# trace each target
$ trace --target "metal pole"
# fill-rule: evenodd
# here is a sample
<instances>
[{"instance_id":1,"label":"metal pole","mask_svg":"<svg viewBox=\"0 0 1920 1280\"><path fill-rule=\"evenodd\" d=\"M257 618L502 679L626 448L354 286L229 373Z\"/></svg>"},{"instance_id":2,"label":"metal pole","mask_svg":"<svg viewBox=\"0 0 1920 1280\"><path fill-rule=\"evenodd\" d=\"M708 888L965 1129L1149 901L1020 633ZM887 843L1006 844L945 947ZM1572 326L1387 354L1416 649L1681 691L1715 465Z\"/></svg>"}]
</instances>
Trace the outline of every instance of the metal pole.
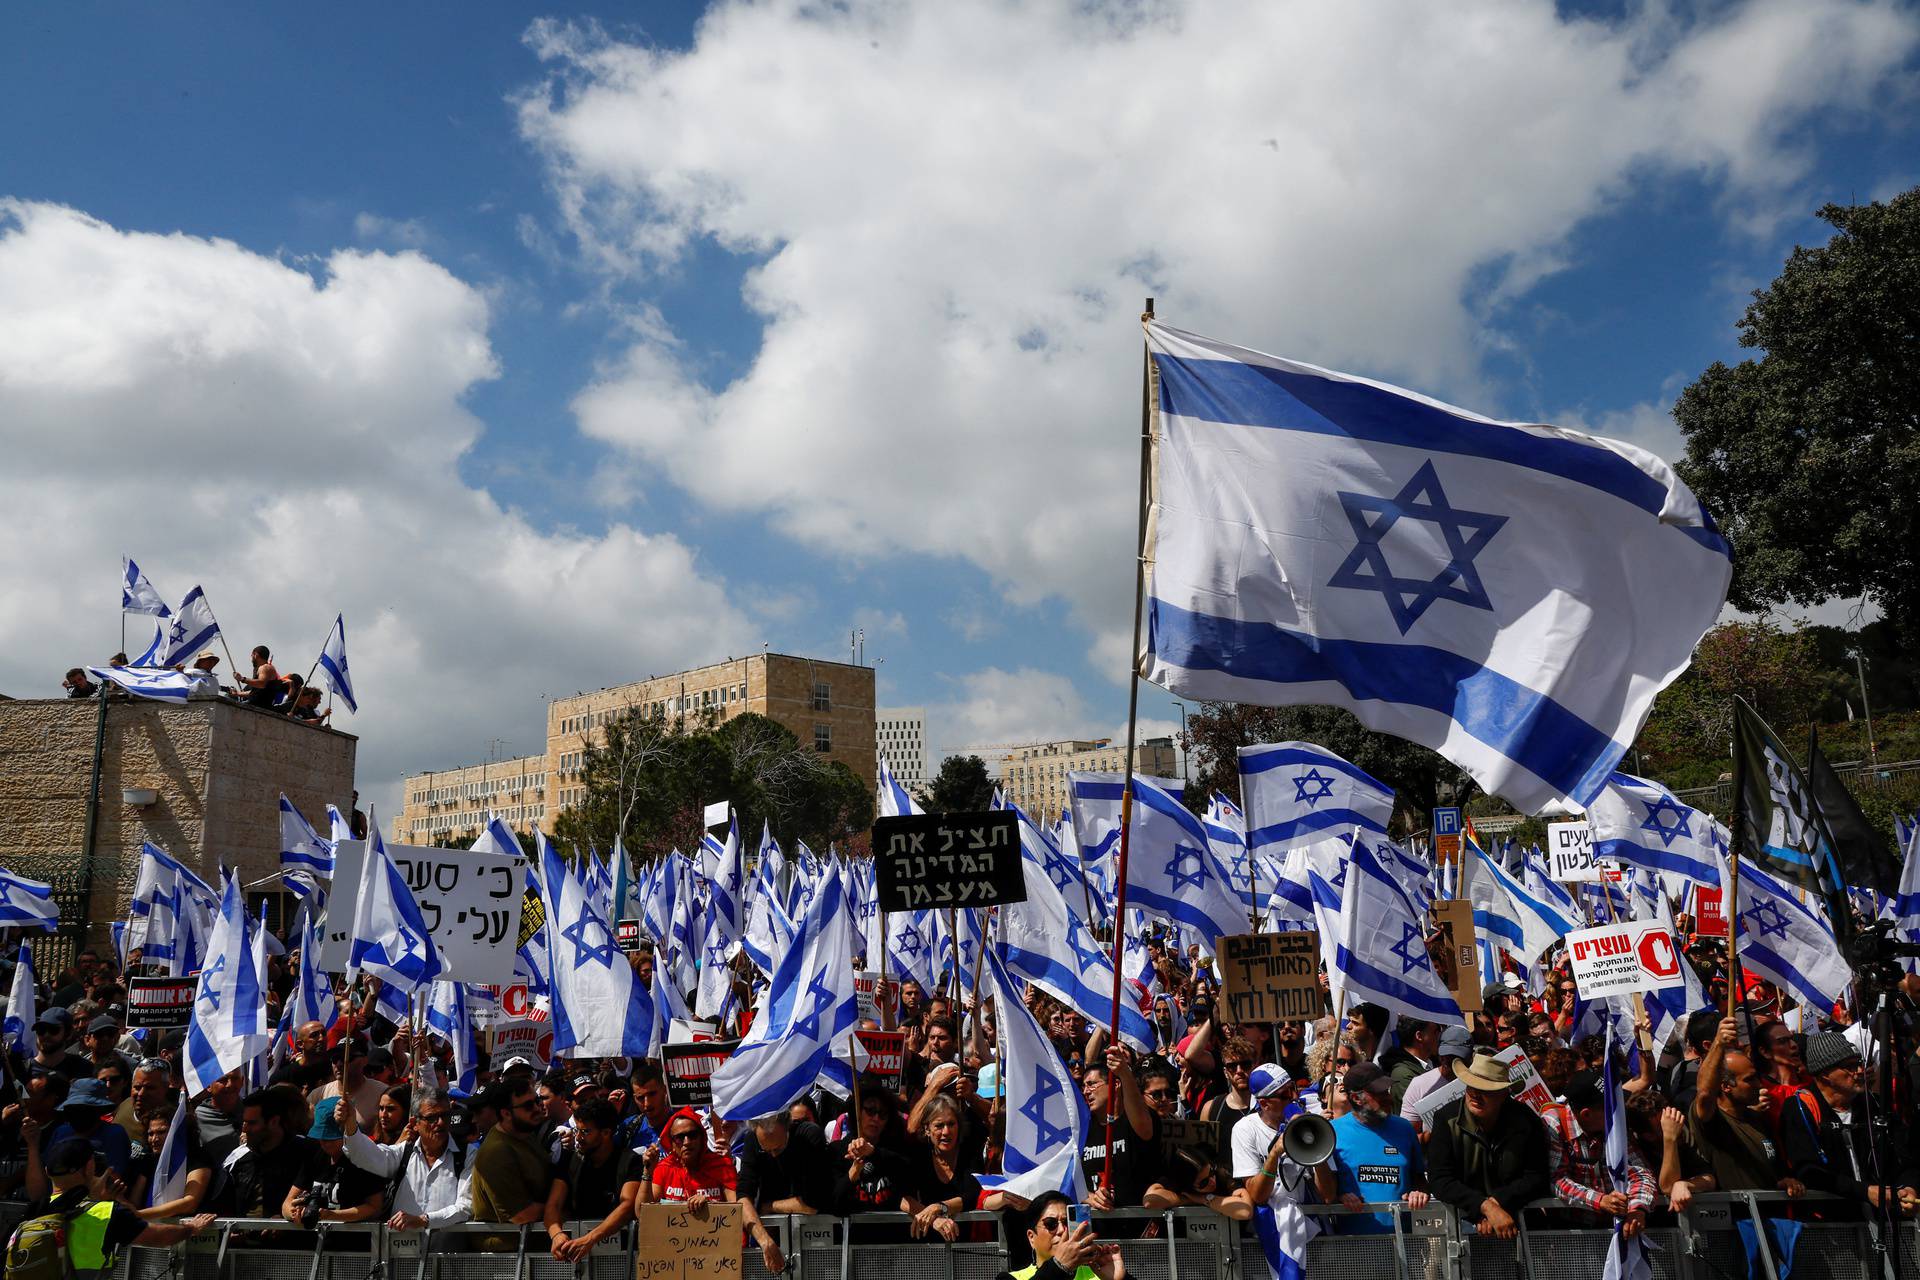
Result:
<instances>
[{"instance_id":1,"label":"metal pole","mask_svg":"<svg viewBox=\"0 0 1920 1280\"><path fill-rule=\"evenodd\" d=\"M1877 752L1875 743L1867 685L1864 670L1864 659L1860 649L1856 648L1854 654L1862 695L1863 715L1865 720L1867 736L1868 758L1871 766L1877 769Z\"/></svg>"},{"instance_id":2,"label":"metal pole","mask_svg":"<svg viewBox=\"0 0 1920 1280\"><path fill-rule=\"evenodd\" d=\"M1117 888L1112 940L1113 981L1108 1045L1117 1045L1122 989L1122 951L1124 942L1127 877L1133 792L1133 767L1137 732L1138 666L1143 613L1151 449L1151 399L1152 371L1150 351L1143 339L1138 526L1132 647L1129 653L1129 700L1116 874ZM1109 1073L1105 1131L1105 1157L1100 1185L1110 1191L1113 1173L1113 1132L1118 1099ZM1153 319L1153 298L1148 297L1142 317L1143 324Z\"/></svg>"},{"instance_id":3,"label":"metal pole","mask_svg":"<svg viewBox=\"0 0 1920 1280\"><path fill-rule=\"evenodd\" d=\"M95 697L98 703L95 734L90 773L89 794L84 826L80 894L84 921L93 918L91 896L93 881L93 861L96 847L100 801L100 787L103 759L104 735L108 706L108 685L103 681L96 690ZM85 942L86 925L81 923L82 946Z\"/></svg>"}]
</instances>

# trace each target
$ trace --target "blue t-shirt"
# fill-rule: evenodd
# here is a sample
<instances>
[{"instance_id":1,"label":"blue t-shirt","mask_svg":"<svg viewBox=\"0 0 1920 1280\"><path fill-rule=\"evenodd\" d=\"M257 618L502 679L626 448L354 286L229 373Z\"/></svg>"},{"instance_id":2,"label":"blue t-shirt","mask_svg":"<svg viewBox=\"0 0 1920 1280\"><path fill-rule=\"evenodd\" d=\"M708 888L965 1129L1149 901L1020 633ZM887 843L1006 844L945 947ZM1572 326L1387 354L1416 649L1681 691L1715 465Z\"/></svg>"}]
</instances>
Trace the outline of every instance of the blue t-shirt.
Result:
<instances>
[{"instance_id":1,"label":"blue t-shirt","mask_svg":"<svg viewBox=\"0 0 1920 1280\"><path fill-rule=\"evenodd\" d=\"M99 1157L101 1165L125 1178L132 1159L132 1143L125 1130L119 1124L102 1120L86 1138ZM62 1122L53 1128L43 1141L42 1156L59 1141L80 1136L70 1123Z\"/></svg>"},{"instance_id":2,"label":"blue t-shirt","mask_svg":"<svg viewBox=\"0 0 1920 1280\"><path fill-rule=\"evenodd\" d=\"M1424 1174L1424 1154L1411 1122L1398 1116L1384 1116L1371 1126L1350 1113L1334 1120L1335 1150L1330 1164L1340 1195L1355 1194L1368 1203L1396 1201L1415 1188ZM1390 1232L1393 1227L1386 1215L1353 1215L1340 1218L1340 1231L1359 1234Z\"/></svg>"}]
</instances>

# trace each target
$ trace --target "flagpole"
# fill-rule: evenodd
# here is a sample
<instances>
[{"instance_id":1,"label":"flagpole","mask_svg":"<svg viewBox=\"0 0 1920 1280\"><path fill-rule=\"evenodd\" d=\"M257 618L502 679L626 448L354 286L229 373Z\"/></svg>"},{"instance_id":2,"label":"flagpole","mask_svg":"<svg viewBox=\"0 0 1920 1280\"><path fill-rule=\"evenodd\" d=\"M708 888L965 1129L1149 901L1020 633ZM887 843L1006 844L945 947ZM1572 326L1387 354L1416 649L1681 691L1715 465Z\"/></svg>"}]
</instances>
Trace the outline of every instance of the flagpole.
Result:
<instances>
[{"instance_id":1,"label":"flagpole","mask_svg":"<svg viewBox=\"0 0 1920 1280\"><path fill-rule=\"evenodd\" d=\"M1135 752L1136 748L1140 642L1144 608L1144 584L1148 529L1151 452L1151 401L1152 371L1150 351L1143 337L1138 524L1132 646L1129 652L1128 709L1116 875L1116 901L1112 937L1113 984L1108 1044L1117 1046L1122 986L1122 964ZM1117 1098L1109 1073L1105 1129L1105 1156L1101 1178L1102 1190L1111 1190L1113 1175L1113 1137ZM1144 326L1154 318L1153 298L1147 298L1141 319Z\"/></svg>"},{"instance_id":2,"label":"flagpole","mask_svg":"<svg viewBox=\"0 0 1920 1280\"><path fill-rule=\"evenodd\" d=\"M1732 766L1732 785L1734 809L1729 844L1729 878L1725 890L1722 911L1728 927L1727 1018L1733 1019L1738 985L1738 922L1737 907L1740 855L1746 839L1745 808L1745 768L1739 733L1736 726ZM1736 694L1734 714L1737 727L1740 701Z\"/></svg>"},{"instance_id":3,"label":"flagpole","mask_svg":"<svg viewBox=\"0 0 1920 1280\"><path fill-rule=\"evenodd\" d=\"M225 639L224 629L218 631L219 641L229 663L230 670L237 673L239 668ZM217 616L211 608L211 603L205 592L204 587L200 587L201 600L206 604L207 611L210 615L215 616L217 623Z\"/></svg>"}]
</instances>

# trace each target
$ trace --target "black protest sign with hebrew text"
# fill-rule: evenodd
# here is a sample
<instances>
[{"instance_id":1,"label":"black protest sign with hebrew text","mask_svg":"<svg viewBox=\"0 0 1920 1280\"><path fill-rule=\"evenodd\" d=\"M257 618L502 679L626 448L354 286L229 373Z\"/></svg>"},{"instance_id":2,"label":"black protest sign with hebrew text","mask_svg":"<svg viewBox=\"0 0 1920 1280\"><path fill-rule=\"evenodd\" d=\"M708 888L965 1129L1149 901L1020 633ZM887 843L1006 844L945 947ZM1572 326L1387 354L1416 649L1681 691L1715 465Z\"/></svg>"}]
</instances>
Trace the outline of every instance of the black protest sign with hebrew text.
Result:
<instances>
[{"instance_id":1,"label":"black protest sign with hebrew text","mask_svg":"<svg viewBox=\"0 0 1920 1280\"><path fill-rule=\"evenodd\" d=\"M898 912L938 908L978 907L1026 900L1017 815L1011 811L938 815L910 815L877 819L871 837L880 910Z\"/></svg>"}]
</instances>

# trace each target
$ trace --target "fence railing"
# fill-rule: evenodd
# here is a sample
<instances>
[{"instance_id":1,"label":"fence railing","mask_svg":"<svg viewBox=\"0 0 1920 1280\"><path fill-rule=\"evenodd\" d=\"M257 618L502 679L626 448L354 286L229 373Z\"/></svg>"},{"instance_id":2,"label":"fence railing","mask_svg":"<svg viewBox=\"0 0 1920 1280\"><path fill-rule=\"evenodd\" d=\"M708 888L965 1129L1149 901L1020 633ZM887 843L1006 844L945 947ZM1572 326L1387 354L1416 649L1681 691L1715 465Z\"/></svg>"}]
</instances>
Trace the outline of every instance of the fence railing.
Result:
<instances>
[{"instance_id":1,"label":"fence railing","mask_svg":"<svg viewBox=\"0 0 1920 1280\"><path fill-rule=\"evenodd\" d=\"M396 1231L374 1224L331 1224L303 1233L282 1219L222 1219L207 1233L173 1249L124 1249L114 1280L625 1280L635 1274L637 1235L631 1227L575 1263L556 1261L538 1224L469 1223L430 1231ZM1581 1214L1557 1199L1527 1205L1512 1240L1477 1234L1443 1203L1410 1210L1403 1201L1352 1209L1322 1205L1300 1206L1322 1229L1306 1247L1307 1275L1369 1280L1595 1280L1603 1271L1613 1232L1604 1225L1567 1226ZM1880 1280L1875 1228L1852 1202L1812 1193L1791 1200L1778 1191L1699 1194L1681 1215L1657 1214L1647 1232L1655 1280L1782 1280L1784 1235L1794 1235L1792 1276L1822 1280ZM1001 1214L965 1213L955 1242L907 1239L905 1214L863 1214L850 1217L764 1215L795 1280L989 1280L1027 1247L1008 1240L1008 1219ZM1093 1214L1100 1237L1118 1243L1129 1276L1141 1280L1267 1280L1263 1249L1251 1227L1198 1207L1161 1212L1142 1209ZM1920 1222L1903 1222L1897 1242L1903 1280L1920 1275ZM1343 1219L1390 1214L1391 1230L1358 1234L1343 1230ZM741 1256L743 1276L770 1280L760 1254L750 1243ZM0 1223L9 1233L21 1205ZM1789 1214L1795 1219L1785 1232L1775 1222Z\"/></svg>"}]
</instances>

